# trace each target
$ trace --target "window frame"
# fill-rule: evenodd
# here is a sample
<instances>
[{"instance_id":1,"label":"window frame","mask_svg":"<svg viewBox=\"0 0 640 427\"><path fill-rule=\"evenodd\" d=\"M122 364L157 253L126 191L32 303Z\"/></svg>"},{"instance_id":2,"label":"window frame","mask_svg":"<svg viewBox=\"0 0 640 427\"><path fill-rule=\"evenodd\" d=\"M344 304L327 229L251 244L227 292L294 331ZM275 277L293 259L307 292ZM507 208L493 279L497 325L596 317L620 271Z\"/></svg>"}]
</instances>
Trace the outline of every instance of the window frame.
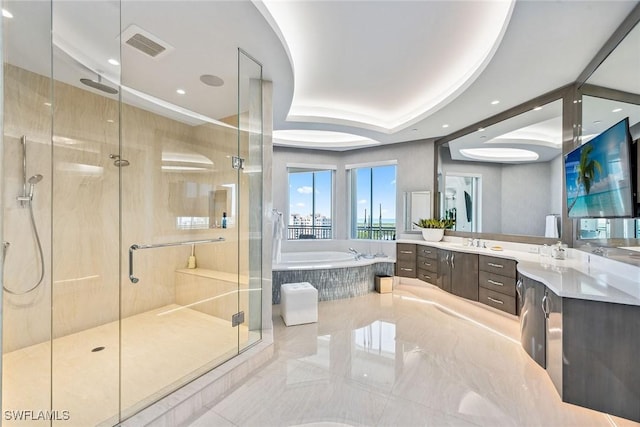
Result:
<instances>
[{"instance_id":1,"label":"window frame","mask_svg":"<svg viewBox=\"0 0 640 427\"><path fill-rule=\"evenodd\" d=\"M348 177L349 218L349 240L374 241L392 241L397 240L397 227L398 223L397 218L397 186L398 164L397 160L387 160L389 161L370 162L366 163L352 164L345 165ZM392 239L358 238L357 199L357 188L356 190L357 181L355 175L359 169L371 169L371 174L372 184L370 185L369 202L369 206L372 210L373 200L373 169L380 167L385 167L389 166L395 166L395 176L396 184L394 201L395 219L395 227ZM370 215L371 232L377 228L373 226L372 218Z\"/></svg>"},{"instance_id":2,"label":"window frame","mask_svg":"<svg viewBox=\"0 0 640 427\"><path fill-rule=\"evenodd\" d=\"M335 185L337 165L327 165L290 163L286 165L288 189L287 192L287 216L285 224L286 230L286 241L315 241L320 240L325 241L335 239ZM312 173L312 185L313 189L312 194L312 222L311 227L315 236L315 226L316 205L315 174L319 172L329 172L331 181L330 186L330 216L331 224L328 237L324 238L319 238L315 237L310 239L290 238L289 231L291 216L291 184L290 175L293 173Z\"/></svg>"}]
</instances>

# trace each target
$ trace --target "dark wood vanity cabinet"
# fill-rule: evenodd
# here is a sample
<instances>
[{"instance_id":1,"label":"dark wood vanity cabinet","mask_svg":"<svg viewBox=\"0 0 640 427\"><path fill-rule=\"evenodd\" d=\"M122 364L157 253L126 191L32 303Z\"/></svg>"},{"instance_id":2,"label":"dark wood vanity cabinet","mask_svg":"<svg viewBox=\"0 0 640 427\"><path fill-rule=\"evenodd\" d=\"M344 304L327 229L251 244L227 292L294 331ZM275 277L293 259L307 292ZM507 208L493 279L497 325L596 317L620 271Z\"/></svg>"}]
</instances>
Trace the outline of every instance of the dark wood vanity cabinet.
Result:
<instances>
[{"instance_id":1,"label":"dark wood vanity cabinet","mask_svg":"<svg viewBox=\"0 0 640 427\"><path fill-rule=\"evenodd\" d=\"M516 292L516 261L503 258L479 255L479 301L485 304L511 314L516 315L518 311Z\"/></svg>"},{"instance_id":2,"label":"dark wood vanity cabinet","mask_svg":"<svg viewBox=\"0 0 640 427\"><path fill-rule=\"evenodd\" d=\"M396 276L402 277L415 278L417 277L416 267L417 255L417 249L415 244L397 243L396 254Z\"/></svg>"},{"instance_id":3,"label":"dark wood vanity cabinet","mask_svg":"<svg viewBox=\"0 0 640 427\"><path fill-rule=\"evenodd\" d=\"M478 255L461 252L445 250L440 250L438 256L438 275L437 286L458 296L472 300L478 301Z\"/></svg>"},{"instance_id":4,"label":"dark wood vanity cabinet","mask_svg":"<svg viewBox=\"0 0 640 427\"><path fill-rule=\"evenodd\" d=\"M417 245L417 262L416 266L417 270L417 278L426 282L433 284L437 284L438 262L438 249L429 246Z\"/></svg>"}]
</instances>

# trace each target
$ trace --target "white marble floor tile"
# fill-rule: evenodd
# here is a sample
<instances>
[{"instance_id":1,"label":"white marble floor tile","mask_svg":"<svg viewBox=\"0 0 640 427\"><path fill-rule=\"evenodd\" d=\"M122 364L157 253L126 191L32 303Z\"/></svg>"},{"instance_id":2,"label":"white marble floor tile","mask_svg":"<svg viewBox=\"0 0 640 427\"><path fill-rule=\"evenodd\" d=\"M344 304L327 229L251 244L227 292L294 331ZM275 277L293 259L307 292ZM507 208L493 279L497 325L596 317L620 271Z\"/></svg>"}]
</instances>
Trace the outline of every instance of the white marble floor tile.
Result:
<instances>
[{"instance_id":1,"label":"white marble floor tile","mask_svg":"<svg viewBox=\"0 0 640 427\"><path fill-rule=\"evenodd\" d=\"M275 358L270 364L203 413L192 425L249 426L459 426L632 427L640 424L562 402L545 372L524 351L519 343L519 323L516 317L503 315L431 288L399 285L391 295L369 294L361 297L319 303L319 322L315 324L286 327L279 316L279 306L274 306L274 330Z\"/></svg>"}]
</instances>

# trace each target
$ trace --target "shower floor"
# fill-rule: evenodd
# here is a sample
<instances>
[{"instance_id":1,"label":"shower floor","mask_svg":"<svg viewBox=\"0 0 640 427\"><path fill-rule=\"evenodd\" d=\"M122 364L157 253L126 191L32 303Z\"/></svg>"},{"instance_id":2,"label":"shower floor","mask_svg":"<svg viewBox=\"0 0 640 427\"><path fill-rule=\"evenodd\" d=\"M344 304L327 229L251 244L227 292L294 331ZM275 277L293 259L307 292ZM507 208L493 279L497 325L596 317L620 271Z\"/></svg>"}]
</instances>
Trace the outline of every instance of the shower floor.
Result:
<instances>
[{"instance_id":1,"label":"shower floor","mask_svg":"<svg viewBox=\"0 0 640 427\"><path fill-rule=\"evenodd\" d=\"M15 351L3 355L3 426L49 425L48 417L54 419L53 425L69 427L74 426L113 425L117 423L121 404L124 417L131 415L187 381L195 378L238 353L238 333L242 342L247 339L247 327L232 328L230 322L178 305L170 305L124 319L121 323L114 322Z\"/></svg>"}]
</instances>

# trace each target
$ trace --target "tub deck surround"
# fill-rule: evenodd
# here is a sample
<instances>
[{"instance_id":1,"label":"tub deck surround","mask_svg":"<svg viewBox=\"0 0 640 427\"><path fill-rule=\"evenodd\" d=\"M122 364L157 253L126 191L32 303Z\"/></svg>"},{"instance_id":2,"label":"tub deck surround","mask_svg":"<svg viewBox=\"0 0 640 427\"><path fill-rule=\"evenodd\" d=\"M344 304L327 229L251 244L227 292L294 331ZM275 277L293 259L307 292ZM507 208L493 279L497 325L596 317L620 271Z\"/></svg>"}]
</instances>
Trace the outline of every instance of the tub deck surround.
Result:
<instances>
[{"instance_id":1,"label":"tub deck surround","mask_svg":"<svg viewBox=\"0 0 640 427\"><path fill-rule=\"evenodd\" d=\"M401 239L396 242L424 245L449 250L490 256L516 260L518 272L535 280L540 281L560 297L573 298L587 300L640 306L640 268L603 257L571 249L568 250L568 259L559 260L533 253L528 251L538 250L539 246L506 242L486 241L487 248L481 248L466 246L461 238L455 238L440 242L430 242L415 239ZM488 248L500 245L504 250L493 250Z\"/></svg>"},{"instance_id":2,"label":"tub deck surround","mask_svg":"<svg viewBox=\"0 0 640 427\"><path fill-rule=\"evenodd\" d=\"M272 298L272 304L280 304L280 288L282 284L289 283L308 282L318 290L318 300L323 301L354 297L375 291L375 275L394 275L395 258L383 257L362 258L358 259L352 254L348 253L326 251L283 253L283 259L290 262L273 265Z\"/></svg>"}]
</instances>

